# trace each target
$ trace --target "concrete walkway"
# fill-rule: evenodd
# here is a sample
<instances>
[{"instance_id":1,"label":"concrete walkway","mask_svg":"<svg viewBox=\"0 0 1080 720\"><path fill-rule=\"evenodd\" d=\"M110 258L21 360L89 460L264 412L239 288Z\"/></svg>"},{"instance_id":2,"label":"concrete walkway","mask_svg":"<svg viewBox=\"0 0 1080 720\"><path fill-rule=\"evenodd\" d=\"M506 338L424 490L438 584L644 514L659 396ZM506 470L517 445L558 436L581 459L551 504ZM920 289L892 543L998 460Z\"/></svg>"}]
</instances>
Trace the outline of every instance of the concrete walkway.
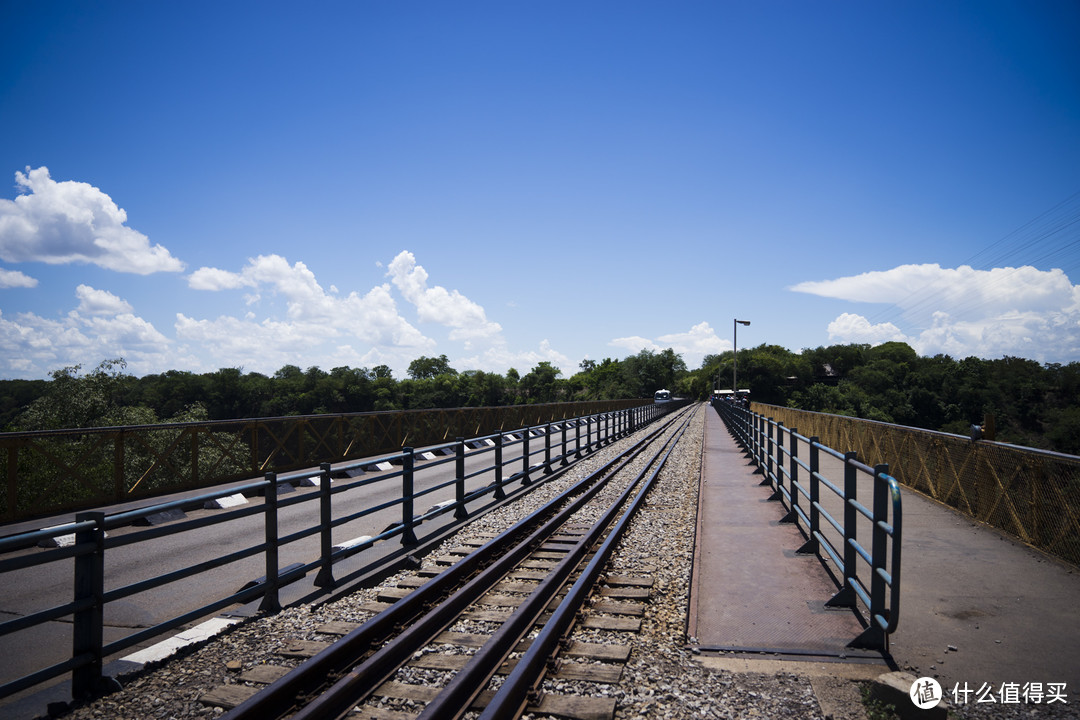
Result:
<instances>
[{"instance_id":1,"label":"concrete walkway","mask_svg":"<svg viewBox=\"0 0 1080 720\"><path fill-rule=\"evenodd\" d=\"M913 491L902 488L903 530L900 618L897 632L891 637L890 652L896 666L917 676L936 677L949 694L955 685L977 690L988 683L998 698L1003 684L1066 684L1069 705L1080 705L1080 572ZM804 641L798 629L815 622L839 628L833 612L823 617L816 609L822 590L832 593L836 588L822 563L793 556L803 537L791 526L776 525L785 510L779 503L764 501L769 494L716 413L711 409L706 412L701 504L690 627L702 645L743 643L742 638L779 638L768 643L798 649ZM829 478L842 478L839 460L831 468L823 460L822 473ZM761 612L739 614L735 610L752 602ZM731 625L753 623L753 634ZM800 574L816 575L816 579L798 578Z\"/></svg>"}]
</instances>

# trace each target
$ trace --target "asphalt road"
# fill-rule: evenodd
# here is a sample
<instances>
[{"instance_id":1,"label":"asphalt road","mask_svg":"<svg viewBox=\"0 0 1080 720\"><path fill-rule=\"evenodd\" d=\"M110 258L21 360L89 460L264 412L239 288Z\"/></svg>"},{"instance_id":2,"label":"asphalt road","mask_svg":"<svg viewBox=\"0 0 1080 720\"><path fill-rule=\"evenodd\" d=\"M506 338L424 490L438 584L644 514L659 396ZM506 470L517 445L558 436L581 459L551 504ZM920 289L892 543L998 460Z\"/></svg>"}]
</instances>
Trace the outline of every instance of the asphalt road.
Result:
<instances>
[{"instance_id":1,"label":"asphalt road","mask_svg":"<svg viewBox=\"0 0 1080 720\"><path fill-rule=\"evenodd\" d=\"M260 512L247 517L128 545L107 548L105 555L106 591L124 587L178 569L214 560L231 552L264 542L264 515ZM265 557L260 553L181 581L106 604L104 613L106 644L127 636L135 629L149 627L229 595L266 574ZM0 622L66 603L73 595L73 560L67 560L5 574L0 591ZM71 657L72 642L70 617L0 638L0 684ZM400 499L402 478L375 479L387 473L374 471L353 479L334 480L338 486L363 480L373 482L332 495L334 518L340 518ZM420 459L418 450L414 492L428 492L415 501L414 514L420 516L439 503L454 500L456 468L453 455L430 460ZM279 495L278 538L284 538L317 525L319 514L318 487L304 487ZM386 558L407 553L395 536L334 565L334 577L340 584L354 581ZM402 519L401 505L393 505L333 529L333 543L340 544L362 536L376 536ZM465 474L479 473L465 482L467 493L495 482L493 448L482 451L467 449ZM320 539L318 533L280 548L278 567L283 569L295 563L306 564L320 558ZM281 589L280 600L283 606L327 592L314 587L315 570L303 579ZM424 522L416 531L419 538L436 537L455 521L453 511ZM502 475L508 477L523 470L521 443L504 447ZM530 440L530 466L545 462L543 436ZM251 614L257 611L259 600L207 615ZM186 513L187 520L222 513L228 510L193 509ZM136 645L107 660L105 664L159 641L160 637ZM108 531L110 539L146 529L133 525ZM551 440L553 458L562 453L562 434L554 431ZM57 525L74 519L71 515L36 522L39 527ZM493 502L490 494L469 504L470 513ZM568 452L577 450L572 430L568 435ZM0 535L7 535L26 526L0 528ZM263 504L263 497L249 497L249 507ZM39 548L27 548L11 554L42 553ZM507 493L521 489L519 481L506 485ZM543 470L531 470L532 479L543 478ZM50 684L65 684L69 676L65 674ZM311 502L292 503L304 496ZM122 508L103 508L107 514ZM21 692L16 699L38 689Z\"/></svg>"}]
</instances>

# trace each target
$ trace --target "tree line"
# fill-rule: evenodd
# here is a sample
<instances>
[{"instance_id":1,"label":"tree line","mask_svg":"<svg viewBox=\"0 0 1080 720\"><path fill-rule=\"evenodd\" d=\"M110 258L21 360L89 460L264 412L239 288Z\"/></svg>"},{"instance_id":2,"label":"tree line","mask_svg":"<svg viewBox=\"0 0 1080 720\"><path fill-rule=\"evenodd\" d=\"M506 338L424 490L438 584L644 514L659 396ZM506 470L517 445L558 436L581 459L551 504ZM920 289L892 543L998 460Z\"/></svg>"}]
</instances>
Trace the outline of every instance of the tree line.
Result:
<instances>
[{"instance_id":1,"label":"tree line","mask_svg":"<svg viewBox=\"0 0 1080 720\"><path fill-rule=\"evenodd\" d=\"M454 369L445 355L418 358L409 365L406 378L396 379L389 367L319 369L286 365L270 376L231 367L201 374L175 370L138 377L128 374L123 359L106 360L89 372L76 365L53 372L50 380L0 380L0 427L12 431L317 414L521 404L652 397L656 389L668 388L677 396L705 400L713 390L731 388L736 369L732 352L706 356L698 369L689 369L680 355L668 349L660 351L645 350L622 359L584 360L570 378L544 360L523 375L512 367L504 374ZM957 360L945 355L921 357L906 343L891 342L880 345L854 344L813 348L796 353L779 346L764 344L738 352L737 381L756 401L961 434L993 415L998 440L1080 455L1080 363L1046 364L1015 357L987 360L971 357Z\"/></svg>"}]
</instances>

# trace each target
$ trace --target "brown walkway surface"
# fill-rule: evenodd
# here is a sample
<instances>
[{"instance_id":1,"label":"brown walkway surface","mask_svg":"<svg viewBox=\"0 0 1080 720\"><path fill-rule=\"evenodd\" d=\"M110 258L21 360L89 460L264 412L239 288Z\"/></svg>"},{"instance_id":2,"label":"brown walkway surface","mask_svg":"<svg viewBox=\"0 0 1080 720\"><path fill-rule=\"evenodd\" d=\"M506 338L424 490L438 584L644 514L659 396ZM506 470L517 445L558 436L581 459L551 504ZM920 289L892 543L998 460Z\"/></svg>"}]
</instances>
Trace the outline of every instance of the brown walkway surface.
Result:
<instances>
[{"instance_id":1,"label":"brown walkway surface","mask_svg":"<svg viewBox=\"0 0 1080 720\"><path fill-rule=\"evenodd\" d=\"M698 534L690 632L703 649L779 652L783 654L832 657L866 655L865 651L852 651L844 647L863 630L851 610L824 608L824 604L837 590L816 556L794 554L805 540L794 525L779 522L785 511L780 503L769 500L770 488L759 486L762 479L712 408L706 409L705 453L703 457Z\"/></svg>"},{"instance_id":2,"label":"brown walkway surface","mask_svg":"<svg viewBox=\"0 0 1080 720\"><path fill-rule=\"evenodd\" d=\"M1015 541L907 488L902 488L903 530L900 616L897 632L891 637L890 652L897 665L915 675L936 677L949 691L956 683L977 688L988 682L997 694L1002 683L1067 683L1069 704L1080 710L1080 571ZM714 410L709 408L706 417L699 528L689 628L702 645L770 645L805 649L813 639L802 627L817 620L816 639L845 643L849 632L835 620L843 614L818 614L814 608L837 588L816 560L792 557L803 537L791 526L776 525L784 511L778 503L764 501L769 494ZM835 468L821 468L826 477L840 477L838 460ZM797 575L814 575L810 581Z\"/></svg>"}]
</instances>

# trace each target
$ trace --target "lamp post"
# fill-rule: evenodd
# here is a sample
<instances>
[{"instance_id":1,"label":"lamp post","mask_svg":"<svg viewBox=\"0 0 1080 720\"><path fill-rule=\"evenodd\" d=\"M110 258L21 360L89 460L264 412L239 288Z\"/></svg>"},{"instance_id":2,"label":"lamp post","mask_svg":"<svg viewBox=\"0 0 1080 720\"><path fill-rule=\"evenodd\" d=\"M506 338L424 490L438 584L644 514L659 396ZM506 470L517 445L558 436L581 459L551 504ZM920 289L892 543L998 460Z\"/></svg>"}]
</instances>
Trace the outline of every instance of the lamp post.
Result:
<instances>
[{"instance_id":1,"label":"lamp post","mask_svg":"<svg viewBox=\"0 0 1080 720\"><path fill-rule=\"evenodd\" d=\"M734 319L733 330L734 328L733 341L733 388L733 400L737 400L737 328L739 324L750 326L750 321Z\"/></svg>"}]
</instances>

